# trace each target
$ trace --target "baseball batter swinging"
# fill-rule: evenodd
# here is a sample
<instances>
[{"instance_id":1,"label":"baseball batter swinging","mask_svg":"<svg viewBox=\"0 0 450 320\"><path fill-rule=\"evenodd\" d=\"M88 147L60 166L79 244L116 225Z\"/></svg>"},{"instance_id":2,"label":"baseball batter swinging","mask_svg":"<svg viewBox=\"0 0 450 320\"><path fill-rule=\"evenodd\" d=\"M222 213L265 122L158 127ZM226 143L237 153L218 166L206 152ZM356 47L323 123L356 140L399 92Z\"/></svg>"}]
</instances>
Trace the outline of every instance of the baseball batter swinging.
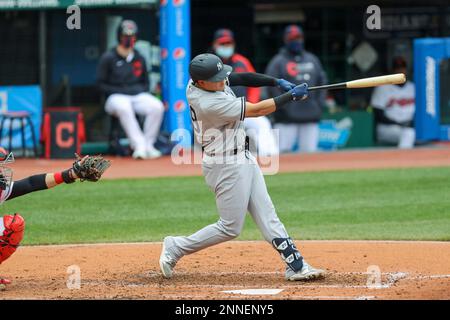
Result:
<instances>
[{"instance_id":1,"label":"baseball batter swinging","mask_svg":"<svg viewBox=\"0 0 450 320\"><path fill-rule=\"evenodd\" d=\"M245 117L255 117L268 115L292 100L306 99L308 92L307 84L295 85L285 80L257 73L232 73L232 68L222 62L220 58L213 54L202 54L197 56L190 62L189 71L191 78L187 86L186 92L191 112L191 117L196 137L203 149L202 170L207 184L215 194L220 218L216 223L209 225L189 236L169 236L164 239L159 263L164 278L172 278L174 265L183 256L234 238L240 234L243 227L246 213L248 210L264 237L280 254L286 265L285 279L294 281L317 278L324 275L324 271L310 266L303 258L278 217L266 187L264 178L255 158L246 147L246 139L243 121ZM247 103L244 97L236 97L229 86L278 86L287 92L279 96L256 103ZM299 108L303 107L299 102Z\"/></svg>"}]
</instances>

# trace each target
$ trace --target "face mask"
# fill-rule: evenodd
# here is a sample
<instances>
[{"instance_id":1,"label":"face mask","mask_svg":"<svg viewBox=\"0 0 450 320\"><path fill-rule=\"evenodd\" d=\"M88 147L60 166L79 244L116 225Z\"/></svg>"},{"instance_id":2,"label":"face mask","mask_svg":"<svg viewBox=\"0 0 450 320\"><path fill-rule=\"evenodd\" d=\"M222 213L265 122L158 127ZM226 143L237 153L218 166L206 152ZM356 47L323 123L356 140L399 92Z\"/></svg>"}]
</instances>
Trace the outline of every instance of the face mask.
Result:
<instances>
[{"instance_id":1,"label":"face mask","mask_svg":"<svg viewBox=\"0 0 450 320\"><path fill-rule=\"evenodd\" d=\"M234 53L234 47L232 46L217 46L215 50L217 55L225 59L227 59L231 57Z\"/></svg>"},{"instance_id":2,"label":"face mask","mask_svg":"<svg viewBox=\"0 0 450 320\"><path fill-rule=\"evenodd\" d=\"M123 37L121 41L121 45L126 48L134 48L136 40L136 38L131 36L125 36L127 37Z\"/></svg>"},{"instance_id":3,"label":"face mask","mask_svg":"<svg viewBox=\"0 0 450 320\"><path fill-rule=\"evenodd\" d=\"M294 54L299 54L303 51L304 47L304 43L303 41L295 40L296 41L291 41L286 44L287 49Z\"/></svg>"}]
</instances>

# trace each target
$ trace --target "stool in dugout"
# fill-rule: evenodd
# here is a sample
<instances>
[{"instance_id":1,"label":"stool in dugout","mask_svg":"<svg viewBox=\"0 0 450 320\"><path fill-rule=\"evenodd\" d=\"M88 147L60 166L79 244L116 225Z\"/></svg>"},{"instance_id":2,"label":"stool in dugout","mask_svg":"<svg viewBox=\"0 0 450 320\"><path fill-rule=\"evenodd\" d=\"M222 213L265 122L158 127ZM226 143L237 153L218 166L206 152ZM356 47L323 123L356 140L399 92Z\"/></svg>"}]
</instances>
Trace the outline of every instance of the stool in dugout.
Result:
<instances>
[{"instance_id":1,"label":"stool in dugout","mask_svg":"<svg viewBox=\"0 0 450 320\"><path fill-rule=\"evenodd\" d=\"M23 156L26 156L26 143L25 130L27 125L29 126L31 133L34 155L36 157L38 157L37 147L35 134L33 122L32 122L30 113L23 111L17 112L2 112L0 115L2 119L0 123L0 139L4 138L3 137L3 131L6 120L9 120L9 130L7 131L8 137L8 151L12 151L13 127L14 121L19 122L20 128L22 147Z\"/></svg>"}]
</instances>

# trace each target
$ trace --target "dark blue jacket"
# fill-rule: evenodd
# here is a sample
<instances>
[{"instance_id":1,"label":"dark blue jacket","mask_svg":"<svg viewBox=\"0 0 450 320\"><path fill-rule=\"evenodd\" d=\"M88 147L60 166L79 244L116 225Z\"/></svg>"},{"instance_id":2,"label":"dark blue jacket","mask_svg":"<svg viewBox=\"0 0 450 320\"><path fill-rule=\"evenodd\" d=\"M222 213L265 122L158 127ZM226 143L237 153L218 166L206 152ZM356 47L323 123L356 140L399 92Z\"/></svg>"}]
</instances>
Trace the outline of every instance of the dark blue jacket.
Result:
<instances>
[{"instance_id":1,"label":"dark blue jacket","mask_svg":"<svg viewBox=\"0 0 450 320\"><path fill-rule=\"evenodd\" d=\"M327 84L327 77L318 58L313 54L307 51L303 51L302 55L294 55L284 48L282 48L279 53L272 58L267 67L265 73L277 78L282 78L295 84L299 84L306 82L310 87L320 85ZM280 123L299 123L318 122L322 114L322 109L325 105L326 90L318 90L309 92L308 99L301 101L293 101L288 103L274 113L274 121ZM267 87L269 97L274 97L284 93L278 87Z\"/></svg>"},{"instance_id":2,"label":"dark blue jacket","mask_svg":"<svg viewBox=\"0 0 450 320\"><path fill-rule=\"evenodd\" d=\"M143 92L149 92L149 83L147 69L145 59L137 50L134 50L134 57L129 63L121 56L117 52L115 48L104 53L100 59L97 71L97 83L100 89L107 97L113 93L117 93L131 95L136 95Z\"/></svg>"}]
</instances>

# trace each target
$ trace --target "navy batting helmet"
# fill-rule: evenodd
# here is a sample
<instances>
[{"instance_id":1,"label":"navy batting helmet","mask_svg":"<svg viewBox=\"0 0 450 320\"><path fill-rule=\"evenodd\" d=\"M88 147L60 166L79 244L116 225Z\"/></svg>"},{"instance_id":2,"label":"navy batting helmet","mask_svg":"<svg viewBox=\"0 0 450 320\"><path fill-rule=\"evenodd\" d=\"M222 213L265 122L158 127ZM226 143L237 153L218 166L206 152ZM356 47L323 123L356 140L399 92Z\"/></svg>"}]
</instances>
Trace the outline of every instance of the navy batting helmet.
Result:
<instances>
[{"instance_id":1,"label":"navy batting helmet","mask_svg":"<svg viewBox=\"0 0 450 320\"><path fill-rule=\"evenodd\" d=\"M203 80L207 81L216 82L221 81L228 77L232 71L232 67L223 63L221 59L217 56L213 54L207 53L198 55L191 60L189 67L189 72L191 77L194 81Z\"/></svg>"}]
</instances>

